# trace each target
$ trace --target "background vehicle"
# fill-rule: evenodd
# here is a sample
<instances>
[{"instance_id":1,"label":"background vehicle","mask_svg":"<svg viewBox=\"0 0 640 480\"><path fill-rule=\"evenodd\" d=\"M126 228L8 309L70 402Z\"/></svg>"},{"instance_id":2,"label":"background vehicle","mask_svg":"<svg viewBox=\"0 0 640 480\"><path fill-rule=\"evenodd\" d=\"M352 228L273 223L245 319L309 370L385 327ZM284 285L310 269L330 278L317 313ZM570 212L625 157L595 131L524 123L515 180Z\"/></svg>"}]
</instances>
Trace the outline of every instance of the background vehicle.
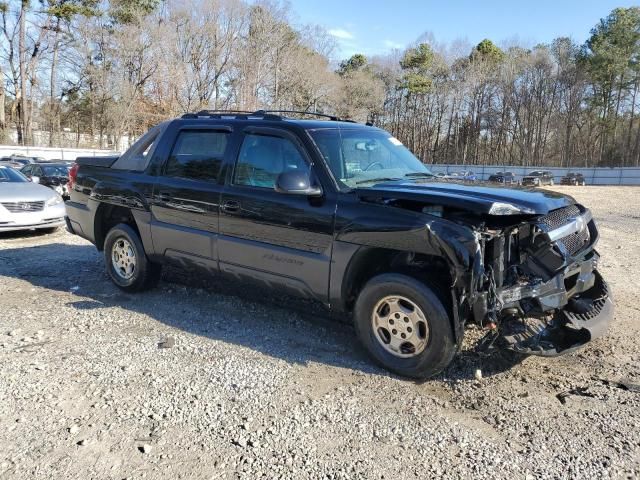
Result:
<instances>
[{"instance_id":1,"label":"background vehicle","mask_svg":"<svg viewBox=\"0 0 640 480\"><path fill-rule=\"evenodd\" d=\"M0 160L0 166L3 166L15 169L19 169L23 167L23 164L14 161L9 157L2 157Z\"/></svg>"},{"instance_id":2,"label":"background vehicle","mask_svg":"<svg viewBox=\"0 0 640 480\"><path fill-rule=\"evenodd\" d=\"M506 185L517 185L517 180L515 176L512 172L497 172L497 173L490 175L488 179L489 182L500 183Z\"/></svg>"},{"instance_id":3,"label":"background vehicle","mask_svg":"<svg viewBox=\"0 0 640 480\"><path fill-rule=\"evenodd\" d=\"M69 198L69 193L67 183L69 179L69 173L70 167L64 164L41 163L24 166L20 171L31 181L53 189L64 198Z\"/></svg>"},{"instance_id":4,"label":"background vehicle","mask_svg":"<svg viewBox=\"0 0 640 480\"><path fill-rule=\"evenodd\" d=\"M567 175L563 176L561 180L561 184L563 185L586 186L586 181L582 173L568 173Z\"/></svg>"},{"instance_id":5,"label":"background vehicle","mask_svg":"<svg viewBox=\"0 0 640 480\"><path fill-rule=\"evenodd\" d=\"M457 172L450 174L452 178L469 182L473 182L477 181L477 176L471 171L463 171L461 172Z\"/></svg>"},{"instance_id":6,"label":"background vehicle","mask_svg":"<svg viewBox=\"0 0 640 480\"><path fill-rule=\"evenodd\" d=\"M554 178L552 172L548 171L532 171L527 175L522 178L521 184L524 186L535 186L550 185L554 185Z\"/></svg>"},{"instance_id":7,"label":"background vehicle","mask_svg":"<svg viewBox=\"0 0 640 480\"><path fill-rule=\"evenodd\" d=\"M21 155L14 155L16 154L3 158L7 161L12 162L15 164L19 164L20 166L24 166L29 164L36 163L36 161L34 157L25 156Z\"/></svg>"},{"instance_id":8,"label":"background vehicle","mask_svg":"<svg viewBox=\"0 0 640 480\"><path fill-rule=\"evenodd\" d=\"M159 281L161 264L172 263L207 272L222 273L247 283L252 282L317 301L353 320L359 339L377 363L398 374L419 378L433 375L448 366L462 340L466 322L495 325L486 344L530 354L553 356L575 349L604 332L614 310L604 281L596 269L598 255L593 248L599 234L589 211L569 197L552 192L485 187L438 180L403 144L382 129L336 120L297 120L262 111L244 115L204 111L160 124L149 131L120 157L79 158L70 175L71 198L67 205L69 230L93 242L104 254L107 271L113 282L125 291L140 291Z\"/></svg>"},{"instance_id":9,"label":"background vehicle","mask_svg":"<svg viewBox=\"0 0 640 480\"><path fill-rule=\"evenodd\" d=\"M0 166L0 232L20 230L47 229L52 231L64 224L65 208L62 197L47 187L30 182L27 178L18 171L7 167Z\"/></svg>"}]
</instances>

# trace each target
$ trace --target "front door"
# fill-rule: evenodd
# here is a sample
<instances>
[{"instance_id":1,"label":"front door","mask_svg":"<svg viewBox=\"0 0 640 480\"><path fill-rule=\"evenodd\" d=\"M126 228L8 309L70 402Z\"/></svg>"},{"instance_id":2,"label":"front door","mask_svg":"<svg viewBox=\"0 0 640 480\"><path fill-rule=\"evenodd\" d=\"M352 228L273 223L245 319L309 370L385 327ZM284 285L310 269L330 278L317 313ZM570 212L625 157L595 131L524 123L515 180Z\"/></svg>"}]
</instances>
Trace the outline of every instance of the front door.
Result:
<instances>
[{"instance_id":1,"label":"front door","mask_svg":"<svg viewBox=\"0 0 640 480\"><path fill-rule=\"evenodd\" d=\"M311 162L303 147L293 134L271 128L265 129L255 127L245 132L235 165L221 196L220 233L218 249L221 270L242 277L257 279L270 286L284 287L292 293L326 302L328 295L328 283L335 209L335 201L326 196L310 198L305 195L278 193L274 188L277 176L287 170L302 170L310 172L313 177Z\"/></svg>"},{"instance_id":2,"label":"front door","mask_svg":"<svg viewBox=\"0 0 640 480\"><path fill-rule=\"evenodd\" d=\"M225 153L230 143L230 129L223 127L214 127L200 128L191 126L179 129L169 155L157 178L152 197L151 208L153 217L151 229L155 253L164 256L166 260L181 264L190 264L217 271L216 243L218 232L219 199L222 188L219 177Z\"/></svg>"}]
</instances>

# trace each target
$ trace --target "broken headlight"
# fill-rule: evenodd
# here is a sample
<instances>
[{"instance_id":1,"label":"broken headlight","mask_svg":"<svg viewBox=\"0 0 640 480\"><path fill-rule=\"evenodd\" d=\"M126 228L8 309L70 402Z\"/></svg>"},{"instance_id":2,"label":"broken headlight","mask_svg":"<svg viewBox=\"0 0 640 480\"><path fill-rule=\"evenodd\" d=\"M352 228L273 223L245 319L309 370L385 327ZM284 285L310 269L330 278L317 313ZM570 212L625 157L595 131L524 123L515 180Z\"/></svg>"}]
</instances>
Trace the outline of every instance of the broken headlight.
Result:
<instances>
[{"instance_id":1,"label":"broken headlight","mask_svg":"<svg viewBox=\"0 0 640 480\"><path fill-rule=\"evenodd\" d=\"M527 207L520 207L509 203L499 202L493 202L490 209L488 213L491 215L509 215L530 214L534 214L535 211Z\"/></svg>"}]
</instances>

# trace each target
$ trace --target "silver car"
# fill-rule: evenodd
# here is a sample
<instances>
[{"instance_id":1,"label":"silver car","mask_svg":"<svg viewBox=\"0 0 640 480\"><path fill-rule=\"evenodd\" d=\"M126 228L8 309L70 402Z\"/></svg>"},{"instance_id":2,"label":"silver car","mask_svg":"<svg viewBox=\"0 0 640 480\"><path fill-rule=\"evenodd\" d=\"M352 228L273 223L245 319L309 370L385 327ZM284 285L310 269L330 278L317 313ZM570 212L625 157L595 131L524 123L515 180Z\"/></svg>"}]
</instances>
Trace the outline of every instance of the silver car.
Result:
<instances>
[{"instance_id":1,"label":"silver car","mask_svg":"<svg viewBox=\"0 0 640 480\"><path fill-rule=\"evenodd\" d=\"M29 182L27 178L18 171L4 166L0 166L0 232L19 230L46 229L54 230L64 224L65 206L62 197L54 191L44 186Z\"/></svg>"}]
</instances>

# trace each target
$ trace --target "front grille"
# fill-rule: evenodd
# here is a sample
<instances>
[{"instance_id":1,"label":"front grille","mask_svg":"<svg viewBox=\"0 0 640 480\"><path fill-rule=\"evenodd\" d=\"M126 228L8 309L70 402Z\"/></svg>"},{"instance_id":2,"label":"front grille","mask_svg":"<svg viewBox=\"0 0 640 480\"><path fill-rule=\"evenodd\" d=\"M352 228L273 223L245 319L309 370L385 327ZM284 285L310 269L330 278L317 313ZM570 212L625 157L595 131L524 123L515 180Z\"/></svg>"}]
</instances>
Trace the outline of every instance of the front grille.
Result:
<instances>
[{"instance_id":1,"label":"front grille","mask_svg":"<svg viewBox=\"0 0 640 480\"><path fill-rule=\"evenodd\" d=\"M539 222L549 231L563 226L571 222L576 217L582 213L576 204L566 207L555 210L540 218ZM588 226L581 231L572 233L558 240L566 249L570 255L574 255L579 252L590 243L591 238Z\"/></svg>"},{"instance_id":2,"label":"front grille","mask_svg":"<svg viewBox=\"0 0 640 480\"><path fill-rule=\"evenodd\" d=\"M548 228L548 230L553 230L566 224L571 222L573 219L581 214L580 210L575 204L570 206L551 211L550 213L540 218L539 222Z\"/></svg>"},{"instance_id":3,"label":"front grille","mask_svg":"<svg viewBox=\"0 0 640 480\"><path fill-rule=\"evenodd\" d=\"M44 207L44 201L35 201L31 202L2 202L2 206L12 213L24 213L42 211Z\"/></svg>"},{"instance_id":4,"label":"front grille","mask_svg":"<svg viewBox=\"0 0 640 480\"><path fill-rule=\"evenodd\" d=\"M590 237L589 231L586 227L583 231L577 232L571 234L559 240L565 247L570 254L573 255L577 253L589 243Z\"/></svg>"}]
</instances>

